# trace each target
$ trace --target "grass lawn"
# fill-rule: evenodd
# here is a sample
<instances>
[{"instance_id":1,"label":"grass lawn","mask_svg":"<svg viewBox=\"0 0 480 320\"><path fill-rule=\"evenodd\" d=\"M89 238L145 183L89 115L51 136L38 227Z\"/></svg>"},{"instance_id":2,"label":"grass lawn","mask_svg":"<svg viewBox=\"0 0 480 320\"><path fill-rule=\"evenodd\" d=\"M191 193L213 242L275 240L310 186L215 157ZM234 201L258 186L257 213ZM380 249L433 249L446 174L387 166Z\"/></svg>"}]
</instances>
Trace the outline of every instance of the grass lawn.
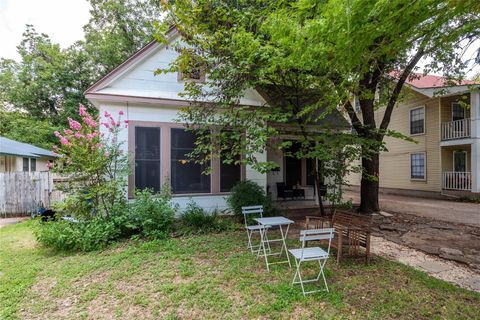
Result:
<instances>
[{"instance_id":1,"label":"grass lawn","mask_svg":"<svg viewBox=\"0 0 480 320\"><path fill-rule=\"evenodd\" d=\"M31 222L0 228L0 319L63 319L94 319L111 318L126 319L261 318L375 319L471 319L480 317L480 294L461 289L400 264L377 258L369 265L348 260L337 267L333 259L327 264L330 292L311 295L304 298L299 287L291 287L293 272L287 265L273 266L271 272L267 272L263 261L258 261L244 249L246 235L239 231L150 242L130 241L104 251L85 254L57 254L38 246L31 232Z\"/></svg>"}]
</instances>

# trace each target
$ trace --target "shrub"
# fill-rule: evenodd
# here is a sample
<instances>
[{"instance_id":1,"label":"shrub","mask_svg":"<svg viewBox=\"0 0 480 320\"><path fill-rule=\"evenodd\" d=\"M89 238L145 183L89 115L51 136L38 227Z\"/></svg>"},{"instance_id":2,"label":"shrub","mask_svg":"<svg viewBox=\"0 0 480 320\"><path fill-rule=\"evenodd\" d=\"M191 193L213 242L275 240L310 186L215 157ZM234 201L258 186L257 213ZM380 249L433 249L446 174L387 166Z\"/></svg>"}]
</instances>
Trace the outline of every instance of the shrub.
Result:
<instances>
[{"instance_id":1,"label":"shrub","mask_svg":"<svg viewBox=\"0 0 480 320\"><path fill-rule=\"evenodd\" d=\"M146 189L141 191L136 191L136 199L130 206L129 214L130 220L128 223L133 227L137 227L140 231L140 235L149 238L157 239L167 237L169 232L172 230L172 226L177 208L171 202L171 195L164 186L161 193L154 195L151 190Z\"/></svg>"},{"instance_id":2,"label":"shrub","mask_svg":"<svg viewBox=\"0 0 480 320\"><path fill-rule=\"evenodd\" d=\"M273 211L272 201L269 195L267 195L263 188L254 182L250 181L242 181L235 185L231 190L231 192L227 199L227 203L229 204L231 210L235 216L239 217L243 217L241 208L244 206L263 205L265 215L271 214Z\"/></svg>"},{"instance_id":3,"label":"shrub","mask_svg":"<svg viewBox=\"0 0 480 320\"><path fill-rule=\"evenodd\" d=\"M39 222L39 224L35 229L35 236L40 243L48 247L61 251L89 251L101 249L119 237L120 233L113 222L109 219L100 216L88 221L75 222L62 220L47 222Z\"/></svg>"},{"instance_id":4,"label":"shrub","mask_svg":"<svg viewBox=\"0 0 480 320\"><path fill-rule=\"evenodd\" d=\"M228 221L220 218L216 210L210 213L205 210L192 200L190 200L185 211L182 215L181 220L181 224L183 233L206 233L220 231L227 229L229 225Z\"/></svg>"}]
</instances>

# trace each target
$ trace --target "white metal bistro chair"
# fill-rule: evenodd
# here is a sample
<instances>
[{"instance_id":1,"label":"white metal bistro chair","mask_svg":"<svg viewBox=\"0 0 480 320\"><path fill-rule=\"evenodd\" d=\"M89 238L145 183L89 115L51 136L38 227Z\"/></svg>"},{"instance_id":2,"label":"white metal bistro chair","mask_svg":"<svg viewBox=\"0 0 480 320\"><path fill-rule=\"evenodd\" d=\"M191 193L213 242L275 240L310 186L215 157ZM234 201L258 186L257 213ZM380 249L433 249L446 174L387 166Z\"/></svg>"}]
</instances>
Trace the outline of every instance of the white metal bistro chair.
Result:
<instances>
[{"instance_id":1,"label":"white metal bistro chair","mask_svg":"<svg viewBox=\"0 0 480 320\"><path fill-rule=\"evenodd\" d=\"M334 236L334 228L326 228L322 229L318 229L304 230L300 231L300 240L302 244L302 248L296 249L290 249L289 251L295 259L296 267L296 271L293 279L292 284L300 284L304 295L325 290L328 292L328 287L324 273L324 267L329 256L331 242ZM306 262L308 261L318 261L320 270L316 278L306 280L302 279L301 270L301 266L302 262ZM309 291L305 292L304 284L306 283L319 281L321 275L325 285L325 289ZM306 243L309 241L314 241L317 240L328 240L328 247L326 251L319 247L306 247Z\"/></svg>"},{"instance_id":2,"label":"white metal bistro chair","mask_svg":"<svg viewBox=\"0 0 480 320\"><path fill-rule=\"evenodd\" d=\"M253 216L263 218L263 205L257 205L255 206L246 206L242 207L242 212L244 217L245 227L247 232L248 242L247 249L250 249L252 253L257 253L261 248L261 243L257 245L253 245L252 238L253 234L258 232L260 236L263 229L267 229L271 227L258 224L256 225L249 225L249 219L251 222Z\"/></svg>"}]
</instances>

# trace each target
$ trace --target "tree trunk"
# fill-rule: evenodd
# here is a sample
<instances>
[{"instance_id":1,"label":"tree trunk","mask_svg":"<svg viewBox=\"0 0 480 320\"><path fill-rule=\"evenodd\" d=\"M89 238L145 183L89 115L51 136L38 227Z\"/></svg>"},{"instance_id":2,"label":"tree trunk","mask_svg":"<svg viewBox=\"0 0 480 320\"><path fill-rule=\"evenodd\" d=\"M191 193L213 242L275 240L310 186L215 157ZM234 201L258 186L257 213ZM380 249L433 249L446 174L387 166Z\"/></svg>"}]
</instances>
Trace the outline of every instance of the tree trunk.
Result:
<instances>
[{"instance_id":1,"label":"tree trunk","mask_svg":"<svg viewBox=\"0 0 480 320\"><path fill-rule=\"evenodd\" d=\"M379 179L378 181L379 173L379 154L375 153L368 157L362 157L362 166L363 170L361 182L361 201L359 211L367 214L379 211L379 201L378 197L379 187Z\"/></svg>"}]
</instances>

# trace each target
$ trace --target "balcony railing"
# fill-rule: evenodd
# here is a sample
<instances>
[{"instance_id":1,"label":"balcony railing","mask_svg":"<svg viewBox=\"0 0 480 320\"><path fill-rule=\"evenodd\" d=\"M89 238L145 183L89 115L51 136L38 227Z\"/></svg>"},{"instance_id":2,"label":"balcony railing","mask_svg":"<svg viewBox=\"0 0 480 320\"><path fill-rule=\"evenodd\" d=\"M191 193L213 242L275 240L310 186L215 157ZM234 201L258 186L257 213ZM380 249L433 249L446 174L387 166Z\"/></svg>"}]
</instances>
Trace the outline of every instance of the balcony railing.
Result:
<instances>
[{"instance_id":1,"label":"balcony railing","mask_svg":"<svg viewBox=\"0 0 480 320\"><path fill-rule=\"evenodd\" d=\"M447 122L441 123L441 139L444 140L461 139L470 137L471 131L471 122L469 118L458 120Z\"/></svg>"},{"instance_id":2,"label":"balcony railing","mask_svg":"<svg viewBox=\"0 0 480 320\"><path fill-rule=\"evenodd\" d=\"M442 188L450 190L463 190L470 191L472 183L471 176L471 172L442 172Z\"/></svg>"}]
</instances>

